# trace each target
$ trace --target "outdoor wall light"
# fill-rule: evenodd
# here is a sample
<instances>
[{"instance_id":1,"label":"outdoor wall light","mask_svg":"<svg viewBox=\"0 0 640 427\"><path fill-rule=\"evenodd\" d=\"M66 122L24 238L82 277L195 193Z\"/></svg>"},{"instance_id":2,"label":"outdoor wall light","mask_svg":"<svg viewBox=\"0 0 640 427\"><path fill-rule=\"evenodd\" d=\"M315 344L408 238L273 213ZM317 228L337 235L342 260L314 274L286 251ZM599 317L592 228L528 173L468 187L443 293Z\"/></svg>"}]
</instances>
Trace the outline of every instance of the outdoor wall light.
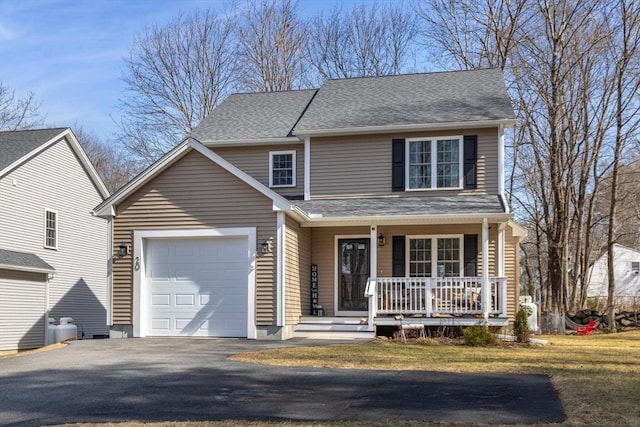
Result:
<instances>
[{"instance_id":1,"label":"outdoor wall light","mask_svg":"<svg viewBox=\"0 0 640 427\"><path fill-rule=\"evenodd\" d=\"M272 252L272 245L270 241L264 240L261 244L261 250L262 254L267 254Z\"/></svg>"},{"instance_id":2,"label":"outdoor wall light","mask_svg":"<svg viewBox=\"0 0 640 427\"><path fill-rule=\"evenodd\" d=\"M118 248L118 252L117 254L120 259L128 254L128 245L123 242L122 241Z\"/></svg>"},{"instance_id":3,"label":"outdoor wall light","mask_svg":"<svg viewBox=\"0 0 640 427\"><path fill-rule=\"evenodd\" d=\"M383 234L379 234L377 238L378 247L379 246L384 246L386 242L385 238Z\"/></svg>"}]
</instances>

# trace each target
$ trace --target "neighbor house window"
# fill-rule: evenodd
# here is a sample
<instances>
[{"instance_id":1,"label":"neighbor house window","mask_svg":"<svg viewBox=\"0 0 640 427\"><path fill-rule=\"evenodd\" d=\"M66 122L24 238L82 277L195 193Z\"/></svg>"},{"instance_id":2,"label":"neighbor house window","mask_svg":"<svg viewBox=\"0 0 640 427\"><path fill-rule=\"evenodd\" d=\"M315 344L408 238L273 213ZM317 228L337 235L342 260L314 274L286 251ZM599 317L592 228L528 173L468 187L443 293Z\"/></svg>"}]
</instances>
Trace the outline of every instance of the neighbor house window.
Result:
<instances>
[{"instance_id":1,"label":"neighbor house window","mask_svg":"<svg viewBox=\"0 0 640 427\"><path fill-rule=\"evenodd\" d=\"M461 273L462 236L457 236L453 237L427 237L409 238L408 243L409 247L408 268L410 277L459 277Z\"/></svg>"},{"instance_id":2,"label":"neighbor house window","mask_svg":"<svg viewBox=\"0 0 640 427\"><path fill-rule=\"evenodd\" d=\"M454 137L407 139L408 162L407 163L408 189L429 189L460 188L462 181L462 136Z\"/></svg>"},{"instance_id":3,"label":"neighbor house window","mask_svg":"<svg viewBox=\"0 0 640 427\"><path fill-rule=\"evenodd\" d=\"M44 229L44 248L57 249L58 223L57 212L48 209L45 210Z\"/></svg>"},{"instance_id":4,"label":"neighbor house window","mask_svg":"<svg viewBox=\"0 0 640 427\"><path fill-rule=\"evenodd\" d=\"M631 272L635 274L640 274L640 261L636 261L638 262L631 262Z\"/></svg>"},{"instance_id":5,"label":"neighbor house window","mask_svg":"<svg viewBox=\"0 0 640 427\"><path fill-rule=\"evenodd\" d=\"M291 187L295 186L296 178L295 179L296 151L280 151L278 152L270 152L270 172L269 183L270 187Z\"/></svg>"}]
</instances>

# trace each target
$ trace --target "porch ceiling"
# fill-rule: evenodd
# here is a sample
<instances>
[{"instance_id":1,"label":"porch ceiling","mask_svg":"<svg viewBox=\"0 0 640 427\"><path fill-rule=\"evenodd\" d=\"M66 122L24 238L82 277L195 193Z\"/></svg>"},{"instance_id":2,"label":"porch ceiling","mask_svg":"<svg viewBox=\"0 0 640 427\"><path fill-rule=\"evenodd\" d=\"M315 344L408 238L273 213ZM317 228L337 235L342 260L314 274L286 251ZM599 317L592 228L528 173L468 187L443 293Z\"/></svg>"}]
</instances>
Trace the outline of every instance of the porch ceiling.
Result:
<instances>
[{"instance_id":1,"label":"porch ceiling","mask_svg":"<svg viewBox=\"0 0 640 427\"><path fill-rule=\"evenodd\" d=\"M373 222L379 224L405 222L479 222L485 217L493 221L506 221L512 217L505 210L499 195L469 195L468 196L402 197L396 196L372 198L350 198L322 199L299 201L292 202L295 207L307 215L310 223L316 223L324 225L337 222L360 223L369 223Z\"/></svg>"}]
</instances>

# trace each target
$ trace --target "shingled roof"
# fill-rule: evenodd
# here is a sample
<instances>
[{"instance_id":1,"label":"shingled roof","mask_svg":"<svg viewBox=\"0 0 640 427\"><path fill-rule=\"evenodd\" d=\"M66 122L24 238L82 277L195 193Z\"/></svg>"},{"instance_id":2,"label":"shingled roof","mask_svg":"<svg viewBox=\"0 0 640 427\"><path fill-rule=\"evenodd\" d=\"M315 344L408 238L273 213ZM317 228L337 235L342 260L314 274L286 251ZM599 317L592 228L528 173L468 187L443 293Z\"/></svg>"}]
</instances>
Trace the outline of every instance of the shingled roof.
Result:
<instances>
[{"instance_id":1,"label":"shingled roof","mask_svg":"<svg viewBox=\"0 0 640 427\"><path fill-rule=\"evenodd\" d=\"M261 142L295 140L296 136L347 131L356 132L362 129L369 131L385 127L416 127L452 123L507 120L514 120L514 114L501 70L496 69L412 74L327 80L320 89L274 92L232 94L206 118L188 135L207 145L243 142Z\"/></svg>"},{"instance_id":2,"label":"shingled roof","mask_svg":"<svg viewBox=\"0 0 640 427\"><path fill-rule=\"evenodd\" d=\"M497 69L430 73L329 80L325 82L294 130L295 135L314 131L389 126L415 125L492 120L514 119L514 113L506 88L501 70Z\"/></svg>"},{"instance_id":3,"label":"shingled roof","mask_svg":"<svg viewBox=\"0 0 640 427\"><path fill-rule=\"evenodd\" d=\"M54 268L35 254L23 252L0 249L0 268L10 269L11 270L30 271L46 273L56 272Z\"/></svg>"},{"instance_id":4,"label":"shingled roof","mask_svg":"<svg viewBox=\"0 0 640 427\"><path fill-rule=\"evenodd\" d=\"M437 197L395 197L361 198L323 199L291 202L296 206L312 217L333 218L340 218L396 215L401 216L434 215L439 216L469 214L504 214L505 210L499 196L493 195L465 195L467 196Z\"/></svg>"},{"instance_id":5,"label":"shingled roof","mask_svg":"<svg viewBox=\"0 0 640 427\"><path fill-rule=\"evenodd\" d=\"M0 171L31 152L40 146L63 132L66 128L53 128L49 129L26 130L16 131L8 131L0 132Z\"/></svg>"},{"instance_id":6,"label":"shingled roof","mask_svg":"<svg viewBox=\"0 0 640 427\"><path fill-rule=\"evenodd\" d=\"M205 144L227 141L249 141L269 139L283 139L293 137L292 130L315 94L316 89L294 91L232 94L188 135Z\"/></svg>"}]
</instances>

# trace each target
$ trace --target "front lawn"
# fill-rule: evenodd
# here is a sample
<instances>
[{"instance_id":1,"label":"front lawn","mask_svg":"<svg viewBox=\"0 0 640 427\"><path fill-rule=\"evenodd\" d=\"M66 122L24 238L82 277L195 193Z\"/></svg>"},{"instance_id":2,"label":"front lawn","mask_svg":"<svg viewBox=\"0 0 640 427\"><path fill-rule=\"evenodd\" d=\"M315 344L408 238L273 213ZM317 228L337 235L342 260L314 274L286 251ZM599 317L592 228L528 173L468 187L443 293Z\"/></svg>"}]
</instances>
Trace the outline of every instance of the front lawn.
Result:
<instances>
[{"instance_id":1,"label":"front lawn","mask_svg":"<svg viewBox=\"0 0 640 427\"><path fill-rule=\"evenodd\" d=\"M419 370L453 372L512 373L531 373L548 375L559 393L568 418L566 426L640 426L640 331L584 336L548 336L549 344L544 346L501 345L493 347L470 347L458 345L415 345L381 341L361 343L278 349L232 355L233 360L272 365L387 370Z\"/></svg>"}]
</instances>

